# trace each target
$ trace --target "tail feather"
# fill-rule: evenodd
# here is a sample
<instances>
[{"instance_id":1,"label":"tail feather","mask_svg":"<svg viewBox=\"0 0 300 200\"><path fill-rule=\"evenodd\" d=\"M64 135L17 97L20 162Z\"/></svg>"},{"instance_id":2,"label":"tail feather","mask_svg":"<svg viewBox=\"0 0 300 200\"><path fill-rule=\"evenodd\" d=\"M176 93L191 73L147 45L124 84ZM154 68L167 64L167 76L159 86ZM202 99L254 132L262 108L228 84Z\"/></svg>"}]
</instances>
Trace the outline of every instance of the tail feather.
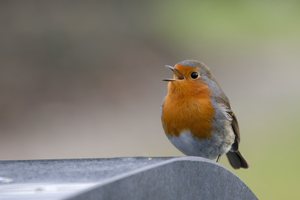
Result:
<instances>
[{"instance_id":1,"label":"tail feather","mask_svg":"<svg viewBox=\"0 0 300 200\"><path fill-rule=\"evenodd\" d=\"M249 167L249 166L247 162L243 157L239 151L235 151L235 152L230 151L226 154L229 161L229 162L234 169L236 169L245 168L245 169Z\"/></svg>"}]
</instances>

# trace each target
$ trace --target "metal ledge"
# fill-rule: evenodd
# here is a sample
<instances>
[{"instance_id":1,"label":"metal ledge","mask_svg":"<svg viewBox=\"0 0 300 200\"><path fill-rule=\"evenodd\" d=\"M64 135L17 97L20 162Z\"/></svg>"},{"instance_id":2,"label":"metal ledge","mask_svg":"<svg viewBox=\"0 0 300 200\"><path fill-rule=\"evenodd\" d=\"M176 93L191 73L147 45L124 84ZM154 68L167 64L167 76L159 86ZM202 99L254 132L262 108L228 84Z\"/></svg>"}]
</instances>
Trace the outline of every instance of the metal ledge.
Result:
<instances>
[{"instance_id":1,"label":"metal ledge","mask_svg":"<svg viewBox=\"0 0 300 200\"><path fill-rule=\"evenodd\" d=\"M239 199L248 200L257 199L248 187L237 177L223 167L209 160L196 157L181 157L177 158L122 158L100 159L43 160L27 161L0 161L0 200L32 199L45 200L80 200L125 199L135 200L142 199L146 200L191 199L228 199L232 200Z\"/></svg>"}]
</instances>

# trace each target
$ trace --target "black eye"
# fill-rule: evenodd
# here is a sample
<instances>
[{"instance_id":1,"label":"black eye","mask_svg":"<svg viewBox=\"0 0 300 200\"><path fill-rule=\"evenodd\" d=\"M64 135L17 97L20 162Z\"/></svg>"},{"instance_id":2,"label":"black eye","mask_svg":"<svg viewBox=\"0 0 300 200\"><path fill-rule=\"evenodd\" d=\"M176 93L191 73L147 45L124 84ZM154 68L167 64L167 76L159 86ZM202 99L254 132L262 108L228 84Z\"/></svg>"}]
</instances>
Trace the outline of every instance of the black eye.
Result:
<instances>
[{"instance_id":1,"label":"black eye","mask_svg":"<svg viewBox=\"0 0 300 200\"><path fill-rule=\"evenodd\" d=\"M200 76L199 75L198 72L192 72L191 74L191 78L196 79Z\"/></svg>"}]
</instances>

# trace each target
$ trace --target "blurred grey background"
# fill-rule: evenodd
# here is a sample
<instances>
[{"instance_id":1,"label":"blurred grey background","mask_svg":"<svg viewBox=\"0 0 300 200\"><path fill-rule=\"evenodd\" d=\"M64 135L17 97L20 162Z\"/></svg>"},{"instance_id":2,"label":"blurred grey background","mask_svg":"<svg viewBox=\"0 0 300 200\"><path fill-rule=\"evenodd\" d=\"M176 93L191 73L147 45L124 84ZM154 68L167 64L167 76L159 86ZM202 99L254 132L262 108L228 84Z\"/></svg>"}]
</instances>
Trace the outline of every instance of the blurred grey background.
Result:
<instances>
[{"instance_id":1,"label":"blurred grey background","mask_svg":"<svg viewBox=\"0 0 300 200\"><path fill-rule=\"evenodd\" d=\"M167 64L173 65L177 62L186 59L196 59L205 62L212 70L230 99L232 106L238 117L242 135L241 150L251 165L249 170L235 171L253 190L262 199L300 198L297 189L300 176L299 145L300 81L299 77L300 69L299 61L300 45L300 4L296 1L206 1L71 1L0 1L0 159L40 159L131 156L177 156L182 154L169 143L162 130L160 120L160 107L166 91L166 84L160 80L172 76L163 66ZM222 163L228 165L224 157Z\"/></svg>"}]
</instances>

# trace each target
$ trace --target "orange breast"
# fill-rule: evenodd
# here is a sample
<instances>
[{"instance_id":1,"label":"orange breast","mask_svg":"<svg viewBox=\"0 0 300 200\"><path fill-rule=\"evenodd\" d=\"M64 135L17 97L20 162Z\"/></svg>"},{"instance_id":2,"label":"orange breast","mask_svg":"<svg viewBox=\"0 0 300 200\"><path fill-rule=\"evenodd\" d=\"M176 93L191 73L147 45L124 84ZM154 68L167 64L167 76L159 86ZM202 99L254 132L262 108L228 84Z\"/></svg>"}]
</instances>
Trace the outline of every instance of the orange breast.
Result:
<instances>
[{"instance_id":1,"label":"orange breast","mask_svg":"<svg viewBox=\"0 0 300 200\"><path fill-rule=\"evenodd\" d=\"M162 113L162 121L165 132L169 135L175 136L179 136L182 131L186 130L190 131L196 137L202 139L211 137L212 127L212 123L214 114L214 110L210 99L210 95L209 88L203 84L195 86L196 85L188 85L193 83L188 82L176 87L176 89L172 88L172 85L169 85L169 91L164 103ZM175 91L177 88L181 91L185 91L184 93ZM187 89L179 88L178 87L190 88L191 90Z\"/></svg>"}]
</instances>

